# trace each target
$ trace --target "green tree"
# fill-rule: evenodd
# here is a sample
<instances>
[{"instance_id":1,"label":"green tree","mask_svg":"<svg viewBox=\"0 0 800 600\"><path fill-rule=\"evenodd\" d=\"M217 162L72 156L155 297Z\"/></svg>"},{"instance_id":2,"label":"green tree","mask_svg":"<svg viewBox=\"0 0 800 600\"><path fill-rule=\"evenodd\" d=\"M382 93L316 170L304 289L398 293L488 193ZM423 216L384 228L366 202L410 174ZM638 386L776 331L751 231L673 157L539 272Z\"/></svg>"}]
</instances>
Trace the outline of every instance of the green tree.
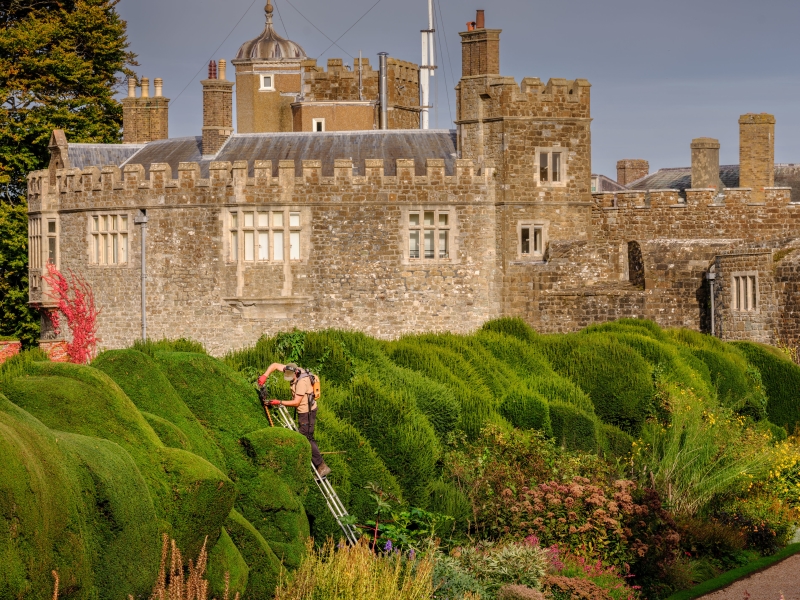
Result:
<instances>
[{"instance_id":1,"label":"green tree","mask_svg":"<svg viewBox=\"0 0 800 600\"><path fill-rule=\"evenodd\" d=\"M119 0L7 0L0 3L0 205L0 309L0 334L18 335L28 343L34 342L37 334L36 318L27 306L27 255L26 176L30 171L45 168L49 161L48 143L53 129L63 129L71 142L115 143L120 141L122 107L114 98L123 78L133 74L129 67L136 65L135 56L128 51L125 21L120 18L116 10Z\"/></svg>"}]
</instances>

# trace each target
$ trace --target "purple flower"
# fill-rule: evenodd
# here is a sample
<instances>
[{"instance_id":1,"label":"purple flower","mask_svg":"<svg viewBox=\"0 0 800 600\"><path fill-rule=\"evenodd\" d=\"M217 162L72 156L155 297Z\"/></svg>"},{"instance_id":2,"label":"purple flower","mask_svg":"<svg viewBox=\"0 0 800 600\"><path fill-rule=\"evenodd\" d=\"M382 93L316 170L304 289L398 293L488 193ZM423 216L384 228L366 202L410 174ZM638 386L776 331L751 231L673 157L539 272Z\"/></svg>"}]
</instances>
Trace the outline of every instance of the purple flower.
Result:
<instances>
[{"instance_id":1,"label":"purple flower","mask_svg":"<svg viewBox=\"0 0 800 600\"><path fill-rule=\"evenodd\" d=\"M415 550L412 548L409 552L409 559L414 560L415 558Z\"/></svg>"},{"instance_id":2,"label":"purple flower","mask_svg":"<svg viewBox=\"0 0 800 600\"><path fill-rule=\"evenodd\" d=\"M388 540L385 545L384 547L384 551L387 552L391 552L393 548L392 541L390 540Z\"/></svg>"}]
</instances>

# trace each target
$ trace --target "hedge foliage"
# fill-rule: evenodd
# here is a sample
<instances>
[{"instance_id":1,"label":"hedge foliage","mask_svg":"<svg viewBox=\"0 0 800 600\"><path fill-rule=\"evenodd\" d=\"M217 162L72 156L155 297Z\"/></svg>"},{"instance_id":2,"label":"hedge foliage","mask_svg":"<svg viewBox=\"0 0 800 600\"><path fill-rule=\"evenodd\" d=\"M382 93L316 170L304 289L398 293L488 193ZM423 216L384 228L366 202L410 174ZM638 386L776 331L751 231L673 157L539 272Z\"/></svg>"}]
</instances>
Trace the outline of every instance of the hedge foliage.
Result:
<instances>
[{"instance_id":1,"label":"hedge foliage","mask_svg":"<svg viewBox=\"0 0 800 600\"><path fill-rule=\"evenodd\" d=\"M0 597L50 596L52 568L62 573L62 599L147 595L157 572L161 532L172 534L187 557L192 557L208 535L211 591L221 595L224 572L230 571L232 588L247 597L270 597L285 568L294 569L302 562L309 534L319 542L342 535L310 476L310 445L300 434L270 426L252 383L273 362L296 362L322 376L316 438L333 472L330 479L355 521L363 524L376 514L375 486L402 503L454 516L453 531L466 531L473 517L469 502L451 480L443 479L442 452L462 438L476 439L487 425L537 430L569 450L627 458L644 422L660 411L657 386L663 383L689 389L704 399L726 405L755 420L770 418L759 426L779 440L800 422L800 369L772 349L749 343L728 344L687 330L663 330L647 320L620 320L566 335L540 335L519 319L493 320L473 335L427 334L386 342L358 333L330 330L311 333L295 331L260 339L255 346L215 360L190 340L152 342L101 354L90 367L50 363L37 351L23 353L0 367L0 529L14 531L12 522L25 524L15 536L0 536ZM268 383L271 396L288 400L289 386L277 375Z\"/></svg>"}]
</instances>

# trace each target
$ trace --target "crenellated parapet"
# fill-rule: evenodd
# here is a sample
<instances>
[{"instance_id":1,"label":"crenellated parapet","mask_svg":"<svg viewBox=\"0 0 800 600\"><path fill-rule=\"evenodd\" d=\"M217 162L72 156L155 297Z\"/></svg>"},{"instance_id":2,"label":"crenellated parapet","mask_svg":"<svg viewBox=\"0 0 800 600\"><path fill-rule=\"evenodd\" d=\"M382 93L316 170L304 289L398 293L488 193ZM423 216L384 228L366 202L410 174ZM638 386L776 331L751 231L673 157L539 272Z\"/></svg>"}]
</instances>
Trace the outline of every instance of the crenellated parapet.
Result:
<instances>
[{"instance_id":1,"label":"crenellated parapet","mask_svg":"<svg viewBox=\"0 0 800 600\"><path fill-rule=\"evenodd\" d=\"M152 164L147 168L137 164L126 165L122 169L112 166L56 170L55 185L50 185L49 171L32 172L28 179L29 212L40 212L45 205L56 210L70 210L135 205L148 195L176 195L182 198L170 200L180 204L205 204L237 202L266 201L279 198L284 202L287 193L304 202L331 202L344 196L372 200L392 197L401 202L425 196L426 190L438 197L459 197L458 202L487 201L494 186L491 170L483 168L480 172L472 160L456 159L453 175L447 175L444 159L427 159L425 175L417 175L414 159L397 159L395 175L386 176L384 159L366 159L363 175L354 175L354 165L352 159L336 159L332 176L323 176L322 160L301 160L300 177L294 160L262 161L210 162L205 178L200 164L195 162L180 163L175 173L169 164L161 163Z\"/></svg>"},{"instance_id":2,"label":"crenellated parapet","mask_svg":"<svg viewBox=\"0 0 800 600\"><path fill-rule=\"evenodd\" d=\"M594 203L592 225L598 239L613 241L639 241L653 239L768 239L795 235L800 228L800 202L792 202L790 187L770 187L757 196L751 188L725 188L721 193L715 188L676 190L643 190L596 193L592 195Z\"/></svg>"}]
</instances>

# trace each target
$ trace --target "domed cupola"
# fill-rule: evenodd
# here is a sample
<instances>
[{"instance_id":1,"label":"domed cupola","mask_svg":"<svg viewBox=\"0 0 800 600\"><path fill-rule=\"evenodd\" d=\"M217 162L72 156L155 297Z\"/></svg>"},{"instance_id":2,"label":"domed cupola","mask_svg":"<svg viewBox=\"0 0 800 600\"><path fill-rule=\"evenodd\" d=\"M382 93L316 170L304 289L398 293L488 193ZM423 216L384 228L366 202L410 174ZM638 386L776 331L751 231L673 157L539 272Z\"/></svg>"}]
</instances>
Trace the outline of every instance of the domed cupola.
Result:
<instances>
[{"instance_id":1,"label":"domed cupola","mask_svg":"<svg viewBox=\"0 0 800 600\"><path fill-rule=\"evenodd\" d=\"M265 60L269 61L284 60L290 60L294 61L306 59L307 55L300 45L284 38L277 34L273 27L272 19L273 7L270 0L268 0L265 11L266 15L266 25L264 30L258 37L243 44L237 53L236 60Z\"/></svg>"}]
</instances>

